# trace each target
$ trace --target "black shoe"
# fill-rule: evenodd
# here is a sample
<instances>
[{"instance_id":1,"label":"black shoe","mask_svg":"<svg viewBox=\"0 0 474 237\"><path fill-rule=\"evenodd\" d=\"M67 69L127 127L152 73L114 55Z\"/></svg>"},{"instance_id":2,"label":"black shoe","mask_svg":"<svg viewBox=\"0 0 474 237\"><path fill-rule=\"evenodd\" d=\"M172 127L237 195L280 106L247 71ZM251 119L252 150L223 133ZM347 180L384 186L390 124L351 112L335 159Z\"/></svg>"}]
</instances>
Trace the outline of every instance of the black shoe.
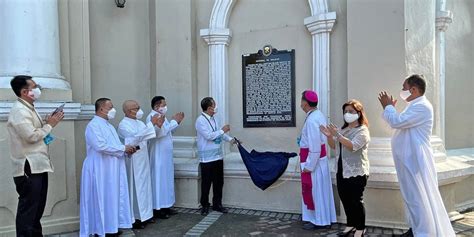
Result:
<instances>
[{"instance_id":1,"label":"black shoe","mask_svg":"<svg viewBox=\"0 0 474 237\"><path fill-rule=\"evenodd\" d=\"M179 212L173 209L174 208L169 208L168 214L171 215L177 215L178 213Z\"/></svg>"},{"instance_id":2,"label":"black shoe","mask_svg":"<svg viewBox=\"0 0 474 237\"><path fill-rule=\"evenodd\" d=\"M161 210L156 210L158 211L154 212L154 217L160 219L169 219L170 217L163 209L159 209Z\"/></svg>"},{"instance_id":3,"label":"black shoe","mask_svg":"<svg viewBox=\"0 0 474 237\"><path fill-rule=\"evenodd\" d=\"M145 223L150 224L156 223L155 219L154 218L153 216L152 218L151 218L146 221L145 222Z\"/></svg>"},{"instance_id":4,"label":"black shoe","mask_svg":"<svg viewBox=\"0 0 474 237\"><path fill-rule=\"evenodd\" d=\"M207 206L203 207L201 209L201 215L203 216L207 216L209 213L209 207Z\"/></svg>"},{"instance_id":5,"label":"black shoe","mask_svg":"<svg viewBox=\"0 0 474 237\"><path fill-rule=\"evenodd\" d=\"M171 216L171 215L175 215L179 213L178 212L172 208L171 207L169 208L165 208L163 209L167 214Z\"/></svg>"},{"instance_id":6,"label":"black shoe","mask_svg":"<svg viewBox=\"0 0 474 237\"><path fill-rule=\"evenodd\" d=\"M132 225L132 229L144 229L145 227L145 226L144 222L139 221L141 220L136 220Z\"/></svg>"},{"instance_id":7,"label":"black shoe","mask_svg":"<svg viewBox=\"0 0 474 237\"><path fill-rule=\"evenodd\" d=\"M213 209L215 211L223 213L228 213L228 212L227 208L226 208L221 205L216 205L218 206L213 206L212 210Z\"/></svg>"},{"instance_id":8,"label":"black shoe","mask_svg":"<svg viewBox=\"0 0 474 237\"><path fill-rule=\"evenodd\" d=\"M352 228L352 229L346 232L342 231L338 233L337 232L337 236L342 237L347 237L352 235L350 234L354 234L356 230L356 228Z\"/></svg>"}]
</instances>

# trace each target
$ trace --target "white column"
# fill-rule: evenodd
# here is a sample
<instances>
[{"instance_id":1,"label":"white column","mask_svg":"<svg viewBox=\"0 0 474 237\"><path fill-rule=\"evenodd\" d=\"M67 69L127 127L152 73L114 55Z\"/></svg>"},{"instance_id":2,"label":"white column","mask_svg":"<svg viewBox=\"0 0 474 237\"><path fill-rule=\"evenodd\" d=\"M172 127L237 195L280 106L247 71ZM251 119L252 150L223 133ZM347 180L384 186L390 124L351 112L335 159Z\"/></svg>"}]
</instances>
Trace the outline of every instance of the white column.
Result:
<instances>
[{"instance_id":1,"label":"white column","mask_svg":"<svg viewBox=\"0 0 474 237\"><path fill-rule=\"evenodd\" d=\"M14 76L20 74L29 75L34 77L35 81L45 88L62 89L66 90L70 89L70 85L61 74L58 14L58 4L57 0L0 0L0 88L10 88L10 79Z\"/></svg>"},{"instance_id":2,"label":"white column","mask_svg":"<svg viewBox=\"0 0 474 237\"><path fill-rule=\"evenodd\" d=\"M219 109L216 118L221 126L228 123L229 110L228 93L228 62L227 47L231 39L231 31L228 29L201 29L200 34L201 36L209 46L209 93L211 97L213 97L216 102Z\"/></svg>"},{"instance_id":3,"label":"white column","mask_svg":"<svg viewBox=\"0 0 474 237\"><path fill-rule=\"evenodd\" d=\"M313 88L318 94L320 102L318 104L319 109L328 117L330 116L330 39L330 33L336 21L336 12L324 12L326 13L314 14L311 17L304 18L304 24L308 29L312 36L312 47L313 51L312 58L313 56L312 68L313 72L312 81Z\"/></svg>"},{"instance_id":4,"label":"white column","mask_svg":"<svg viewBox=\"0 0 474 237\"><path fill-rule=\"evenodd\" d=\"M437 68L438 83L439 109L439 115L440 115L438 128L437 135L439 135L444 142L445 140L445 49L445 32L452 21L452 12L446 10L446 0L437 0L436 5L437 10L436 15L436 36Z\"/></svg>"}]
</instances>

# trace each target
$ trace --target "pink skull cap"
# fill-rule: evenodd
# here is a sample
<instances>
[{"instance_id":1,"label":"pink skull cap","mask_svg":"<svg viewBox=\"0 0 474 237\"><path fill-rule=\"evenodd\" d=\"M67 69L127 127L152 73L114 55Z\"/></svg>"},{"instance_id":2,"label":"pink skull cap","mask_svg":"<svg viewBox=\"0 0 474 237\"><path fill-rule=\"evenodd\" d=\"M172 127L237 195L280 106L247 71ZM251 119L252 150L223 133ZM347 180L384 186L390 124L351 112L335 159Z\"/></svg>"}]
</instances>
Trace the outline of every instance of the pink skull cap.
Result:
<instances>
[{"instance_id":1,"label":"pink skull cap","mask_svg":"<svg viewBox=\"0 0 474 237\"><path fill-rule=\"evenodd\" d=\"M318 96L316 92L311 90L306 90L304 93L304 98L309 102L318 102Z\"/></svg>"}]
</instances>

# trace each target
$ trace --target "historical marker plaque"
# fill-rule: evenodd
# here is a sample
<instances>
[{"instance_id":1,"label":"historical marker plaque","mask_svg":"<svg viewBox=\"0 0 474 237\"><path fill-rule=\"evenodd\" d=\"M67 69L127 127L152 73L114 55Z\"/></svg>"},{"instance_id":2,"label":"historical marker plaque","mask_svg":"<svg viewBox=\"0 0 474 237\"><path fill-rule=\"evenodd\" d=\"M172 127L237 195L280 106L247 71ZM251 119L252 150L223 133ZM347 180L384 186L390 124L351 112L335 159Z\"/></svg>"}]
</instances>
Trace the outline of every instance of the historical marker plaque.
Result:
<instances>
[{"instance_id":1,"label":"historical marker plaque","mask_svg":"<svg viewBox=\"0 0 474 237\"><path fill-rule=\"evenodd\" d=\"M295 64L294 60L295 56L295 50L282 50L272 49L271 46L266 46L256 54L242 55L243 105L243 127L295 127Z\"/></svg>"}]
</instances>

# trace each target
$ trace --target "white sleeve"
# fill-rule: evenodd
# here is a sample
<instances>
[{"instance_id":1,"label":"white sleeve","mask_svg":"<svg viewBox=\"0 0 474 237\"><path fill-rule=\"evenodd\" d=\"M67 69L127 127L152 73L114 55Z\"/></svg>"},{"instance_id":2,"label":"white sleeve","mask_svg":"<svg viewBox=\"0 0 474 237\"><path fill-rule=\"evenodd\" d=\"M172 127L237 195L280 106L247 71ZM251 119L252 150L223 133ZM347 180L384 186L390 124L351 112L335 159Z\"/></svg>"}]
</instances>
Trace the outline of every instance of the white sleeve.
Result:
<instances>
[{"instance_id":1,"label":"white sleeve","mask_svg":"<svg viewBox=\"0 0 474 237\"><path fill-rule=\"evenodd\" d=\"M172 120L168 123L163 123L162 127L161 128L157 133L157 135L156 137L158 138L166 136L179 126L179 124L174 120Z\"/></svg>"},{"instance_id":2,"label":"white sleeve","mask_svg":"<svg viewBox=\"0 0 474 237\"><path fill-rule=\"evenodd\" d=\"M88 126L85 133L87 144L91 145L95 150L101 153L112 156L119 157L123 156L125 151L125 146L121 144L119 145L115 145L109 144L100 129L94 125L90 126Z\"/></svg>"},{"instance_id":3,"label":"white sleeve","mask_svg":"<svg viewBox=\"0 0 474 237\"><path fill-rule=\"evenodd\" d=\"M395 108L391 105L386 106L383 113L383 118L392 128L397 129L404 129L413 127L418 126L426 122L427 115L433 113L427 107L422 105L423 104L419 104L411 107L399 114L397 112Z\"/></svg>"},{"instance_id":4,"label":"white sleeve","mask_svg":"<svg viewBox=\"0 0 474 237\"><path fill-rule=\"evenodd\" d=\"M198 134L199 134L205 138L206 140L210 140L211 141L216 139L224 134L224 131L222 130L212 131L212 130L210 126L204 119L198 118L196 121L195 127Z\"/></svg>"}]
</instances>

